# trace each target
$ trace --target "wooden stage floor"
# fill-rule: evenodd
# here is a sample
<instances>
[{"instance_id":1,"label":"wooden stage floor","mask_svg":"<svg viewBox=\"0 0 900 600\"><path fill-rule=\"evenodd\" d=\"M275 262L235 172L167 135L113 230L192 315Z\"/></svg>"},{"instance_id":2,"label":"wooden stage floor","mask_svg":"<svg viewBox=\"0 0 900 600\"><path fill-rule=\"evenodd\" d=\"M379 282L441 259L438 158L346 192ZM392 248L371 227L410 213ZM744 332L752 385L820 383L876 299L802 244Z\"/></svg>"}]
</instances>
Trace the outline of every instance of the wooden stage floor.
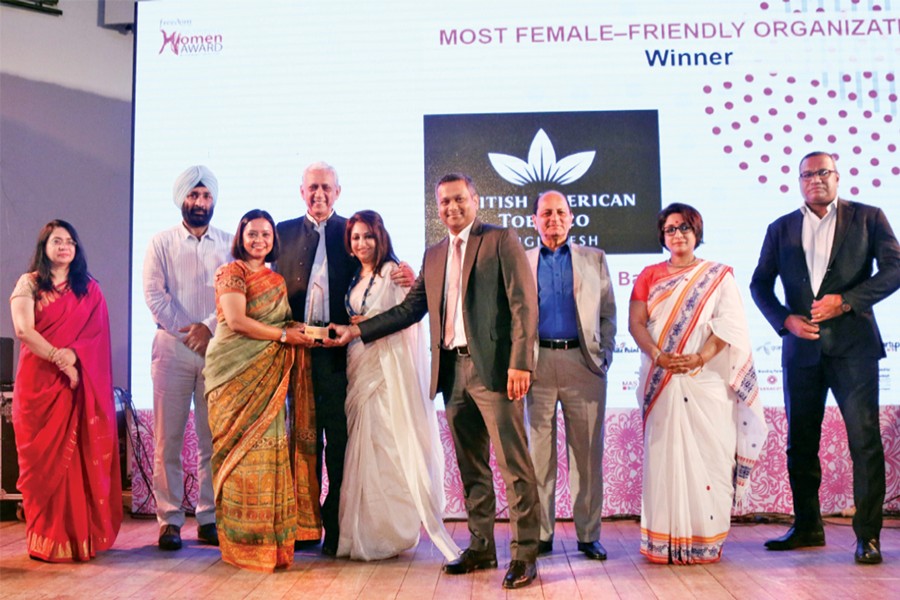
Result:
<instances>
[{"instance_id":1,"label":"wooden stage floor","mask_svg":"<svg viewBox=\"0 0 900 600\"><path fill-rule=\"evenodd\" d=\"M855 539L848 519L827 519L826 531L827 547L789 552L768 552L762 542L785 531L782 524L734 524L720 564L683 567L651 565L638 553L639 527L635 520L603 521L601 538L611 557L605 562L588 561L576 549L572 522L558 522L554 554L538 559L539 578L531 587L507 592L499 587L508 561L508 523L497 523L500 569L452 577L441 573L443 558L424 534L417 548L385 561L364 563L322 557L317 549L297 553L294 566L288 571L266 574L240 570L222 562L217 548L199 545L195 539L195 523L190 519L183 530L185 547L179 552L160 552L156 547L158 531L155 521L126 518L114 548L86 564L50 564L29 560L25 551L24 524L16 522L0 522L0 598L38 599L43 598L212 598L216 600L298 598L334 599L405 598L556 598L566 600L581 598L698 598L792 599L896 598L900 592L900 520L887 520L881 537L885 563L873 567L854 564ZM465 522L450 522L447 526L462 547L468 538Z\"/></svg>"}]
</instances>

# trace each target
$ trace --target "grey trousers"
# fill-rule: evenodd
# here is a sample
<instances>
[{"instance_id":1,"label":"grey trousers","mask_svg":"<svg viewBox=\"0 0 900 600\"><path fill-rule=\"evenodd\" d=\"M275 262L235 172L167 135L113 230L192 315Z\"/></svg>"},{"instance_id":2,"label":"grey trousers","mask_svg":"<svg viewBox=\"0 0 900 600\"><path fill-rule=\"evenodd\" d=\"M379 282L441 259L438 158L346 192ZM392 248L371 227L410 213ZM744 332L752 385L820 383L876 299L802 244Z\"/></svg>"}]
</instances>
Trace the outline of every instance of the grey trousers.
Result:
<instances>
[{"instance_id":1,"label":"grey trousers","mask_svg":"<svg viewBox=\"0 0 900 600\"><path fill-rule=\"evenodd\" d=\"M530 451L538 483L541 519L540 540L552 541L556 516L557 450L557 406L561 403L565 423L569 481L577 540L581 542L598 541L600 534L603 487L602 463L607 380L590 370L580 349L559 350L540 348L534 382L527 396L526 403Z\"/></svg>"}]
</instances>

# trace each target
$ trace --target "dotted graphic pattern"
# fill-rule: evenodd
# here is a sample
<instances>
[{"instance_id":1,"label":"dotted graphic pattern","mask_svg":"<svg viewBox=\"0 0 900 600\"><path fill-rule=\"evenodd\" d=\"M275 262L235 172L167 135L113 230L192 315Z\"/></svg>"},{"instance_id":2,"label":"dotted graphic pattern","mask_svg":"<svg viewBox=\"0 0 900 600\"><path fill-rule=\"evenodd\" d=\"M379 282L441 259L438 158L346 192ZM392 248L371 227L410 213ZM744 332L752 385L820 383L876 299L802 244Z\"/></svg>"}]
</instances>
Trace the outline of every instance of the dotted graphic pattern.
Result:
<instances>
[{"instance_id":1,"label":"dotted graphic pattern","mask_svg":"<svg viewBox=\"0 0 900 600\"><path fill-rule=\"evenodd\" d=\"M741 79L702 87L709 100L704 110L712 122L710 131L720 143L723 153L734 157L738 168L754 175L760 184L773 184L785 195L797 184L797 162L808 149L844 149L844 153L836 152L843 181L842 186L855 196L868 186L881 187L885 182L884 177L900 177L900 122L898 118L897 78L893 72L860 71L856 73L824 74L820 77L802 81L793 76L771 73L761 77L747 74Z\"/></svg>"},{"instance_id":2,"label":"dotted graphic pattern","mask_svg":"<svg viewBox=\"0 0 900 600\"><path fill-rule=\"evenodd\" d=\"M742 77L703 86L706 101L704 109L711 122L710 131L725 154L733 158L738 169L752 175L759 184L776 187L782 194L795 193L798 188L797 173L799 158L812 149L835 152L842 181L840 187L854 197L886 184L888 179L900 176L900 129L897 76L894 71L861 70L851 72L824 72L818 77L801 79L793 75L774 72L759 76L748 72ZM878 12L890 7L890 0L845 0L834 2L810 0L784 0L780 2L760 2L759 9L773 13L825 13L825 3L844 16Z\"/></svg>"}]
</instances>

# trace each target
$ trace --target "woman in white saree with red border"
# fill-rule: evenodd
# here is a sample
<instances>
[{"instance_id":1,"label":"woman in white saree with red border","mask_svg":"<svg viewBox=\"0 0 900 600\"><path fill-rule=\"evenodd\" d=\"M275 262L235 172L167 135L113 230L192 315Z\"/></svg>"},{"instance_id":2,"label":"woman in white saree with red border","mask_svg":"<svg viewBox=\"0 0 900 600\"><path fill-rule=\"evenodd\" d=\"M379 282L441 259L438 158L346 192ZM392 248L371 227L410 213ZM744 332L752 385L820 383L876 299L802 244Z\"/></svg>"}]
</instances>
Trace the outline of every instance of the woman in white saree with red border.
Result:
<instances>
[{"instance_id":1,"label":"woman in white saree with red border","mask_svg":"<svg viewBox=\"0 0 900 600\"><path fill-rule=\"evenodd\" d=\"M695 258L692 251L702 240L702 220L695 210L685 205L671 205L660 214L660 239L672 253L671 260L645 268L638 278L631 299L630 328L643 353L638 392L644 419L644 450L641 529L641 551L651 562L681 564L718 562L730 527L731 508L747 489L749 474L764 443L767 430L759 397L742 300L730 266Z\"/></svg>"}]
</instances>

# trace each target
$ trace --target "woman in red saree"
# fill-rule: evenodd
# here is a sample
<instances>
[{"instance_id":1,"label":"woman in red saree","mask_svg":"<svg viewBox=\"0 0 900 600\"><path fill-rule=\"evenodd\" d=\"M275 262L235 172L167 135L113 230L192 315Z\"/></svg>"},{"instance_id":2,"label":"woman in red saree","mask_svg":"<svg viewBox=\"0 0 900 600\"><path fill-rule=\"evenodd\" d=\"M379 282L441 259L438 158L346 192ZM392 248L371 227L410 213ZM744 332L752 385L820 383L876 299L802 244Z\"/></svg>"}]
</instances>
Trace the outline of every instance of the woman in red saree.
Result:
<instances>
[{"instance_id":1,"label":"woman in red saree","mask_svg":"<svg viewBox=\"0 0 900 600\"><path fill-rule=\"evenodd\" d=\"M10 299L15 334L22 341L12 411L20 473L18 487L23 496L28 552L32 558L52 562L86 561L113 545L120 526L123 512L116 419L112 383L109 323L106 302L96 281L88 274L86 260L75 229L63 220L50 221L40 232L31 271L21 276Z\"/></svg>"},{"instance_id":2,"label":"woman in red saree","mask_svg":"<svg viewBox=\"0 0 900 600\"><path fill-rule=\"evenodd\" d=\"M218 324L216 333L207 350L205 375L213 446L212 467L217 523L223 560L238 567L268 572L292 565L295 540L320 538L318 512L310 514L303 508L318 507L318 487L315 478L294 486L285 415L285 401L296 359L299 378L306 382L306 401L312 402L308 350L293 347L297 344L310 341L299 324L290 322L290 311L284 279L265 265L277 257L278 245L274 222L267 212L254 209L242 217L231 251L236 260L219 268L215 278Z\"/></svg>"}]
</instances>

